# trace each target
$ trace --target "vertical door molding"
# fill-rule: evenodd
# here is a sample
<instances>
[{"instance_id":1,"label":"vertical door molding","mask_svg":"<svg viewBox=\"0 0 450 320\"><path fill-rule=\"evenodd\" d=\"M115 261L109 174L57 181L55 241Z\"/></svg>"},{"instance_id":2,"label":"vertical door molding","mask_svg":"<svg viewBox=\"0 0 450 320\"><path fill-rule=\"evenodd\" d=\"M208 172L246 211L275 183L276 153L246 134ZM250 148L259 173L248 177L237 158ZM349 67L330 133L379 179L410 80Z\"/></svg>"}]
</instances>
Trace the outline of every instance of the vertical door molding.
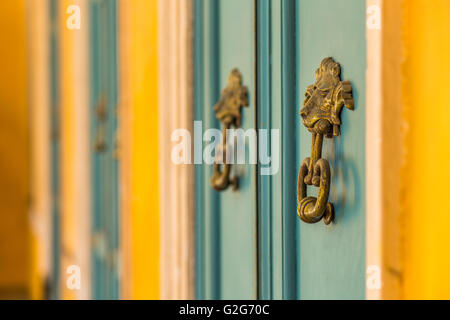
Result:
<instances>
[{"instance_id":1,"label":"vertical door molding","mask_svg":"<svg viewBox=\"0 0 450 320\"><path fill-rule=\"evenodd\" d=\"M381 291L375 283L377 280L381 281L381 269L382 261L381 252L378 248L382 238L381 231L382 216L381 211L381 138L382 124L381 120L382 112L381 108L382 94L381 88L382 42L382 37L381 30L377 28L376 23L381 23L381 10L382 0L367 0L366 5L367 9L366 26L367 48L366 111L366 195L367 202L366 217L366 299L381 299ZM374 287L368 282L374 282ZM378 279L370 278L379 276Z\"/></svg>"},{"instance_id":2,"label":"vertical door molding","mask_svg":"<svg viewBox=\"0 0 450 320\"><path fill-rule=\"evenodd\" d=\"M130 62L132 59L132 46L133 42L131 37L132 29L132 1L126 0L118 2L119 40L119 104L118 115L120 120L118 124L120 149L119 158L119 199L120 249L120 272L119 276L120 282L120 297L123 299L133 299L133 260L132 221L131 212L132 190L131 182L132 170L132 147L131 143L133 135L132 132L133 125L132 120L132 109L133 95L131 79L132 79Z\"/></svg>"},{"instance_id":3,"label":"vertical door molding","mask_svg":"<svg viewBox=\"0 0 450 320\"><path fill-rule=\"evenodd\" d=\"M211 171L211 166L203 165L196 165L195 171L195 299L220 299L220 242L218 238L220 228L219 223L219 194L209 187ZM204 128L218 128L218 122L211 106L218 102L220 91L219 76L220 72L219 67L219 1L194 0L194 7L194 95L194 112L196 121L201 120Z\"/></svg>"},{"instance_id":4,"label":"vertical door molding","mask_svg":"<svg viewBox=\"0 0 450 320\"><path fill-rule=\"evenodd\" d=\"M288 168L296 166L295 159L295 138L295 124L298 119L292 115L298 114L296 100L297 83L295 66L297 51L295 34L296 20L295 2L291 0L286 1L256 0L257 16L257 109L257 117L258 129L276 129L280 131L281 146L279 150L270 150L280 154L281 158L279 171L274 175L258 175L258 217L259 283L258 298L263 299L293 299L297 297L296 278L297 270L295 233L298 216L291 214L296 211L295 202L289 200L295 198L296 176L291 174Z\"/></svg>"},{"instance_id":5,"label":"vertical door molding","mask_svg":"<svg viewBox=\"0 0 450 320\"><path fill-rule=\"evenodd\" d=\"M366 299L400 299L401 272L400 257L400 213L401 209L400 192L402 158L404 153L402 127L399 121L402 117L401 78L402 49L401 26L402 22L401 7L401 0L366 0L367 69L366 84L366 195L367 202L366 209Z\"/></svg>"},{"instance_id":6,"label":"vertical door molding","mask_svg":"<svg viewBox=\"0 0 450 320\"><path fill-rule=\"evenodd\" d=\"M59 64L60 58L59 46L60 40L59 15L59 9L58 0L50 0L48 9L51 28L49 40L50 48L50 53L47 58L51 61L50 70L50 97L51 127L50 131L51 147L51 180L52 214L51 220L52 228L51 232L52 234L52 275L49 294L52 299L58 299L60 296L60 267L61 263L60 246L60 214L61 216L60 203L61 184L60 177L60 141L61 137L60 130L60 85Z\"/></svg>"},{"instance_id":7,"label":"vertical door molding","mask_svg":"<svg viewBox=\"0 0 450 320\"><path fill-rule=\"evenodd\" d=\"M177 129L187 129L193 138L193 63L193 0L159 0L159 38L164 40L160 42L159 53L160 68L159 73L159 107L160 177L159 181L160 187L161 249L161 299L192 299L194 295L194 169L192 164L175 165L171 159L171 151L173 144L171 137L173 131Z\"/></svg>"},{"instance_id":8,"label":"vertical door molding","mask_svg":"<svg viewBox=\"0 0 450 320\"><path fill-rule=\"evenodd\" d=\"M61 61L60 69L61 87L60 95L61 101L61 212L61 285L62 299L89 299L91 295L90 275L91 265L91 232L90 165L89 94L89 56L88 51L89 9L87 0L63 0L58 3L59 14L58 27L61 33L60 51ZM66 285L67 276L66 269L73 264L81 268L81 290L70 290ZM81 13L81 28L77 30L69 30L66 26L66 21L69 16L66 11L69 5L80 5Z\"/></svg>"},{"instance_id":9,"label":"vertical door molding","mask_svg":"<svg viewBox=\"0 0 450 320\"><path fill-rule=\"evenodd\" d=\"M299 3L293 0L287 0L282 2L281 9L282 18L281 27L281 88L282 114L280 119L281 127L281 152L282 158L281 163L282 215L282 255L283 259L282 280L282 295L283 299L296 299L299 297L298 293L299 271L299 242L297 242L298 226L298 219L297 215L293 214L296 210L296 201L291 201L296 198L296 192L297 178L296 174L292 174L291 168L296 168L297 165L296 154L299 142L296 130L296 125L298 121L295 116L298 114L298 104L299 66L299 62L298 58L301 54L301 48L297 44L299 33L298 9ZM295 147L291 144L295 140Z\"/></svg>"}]
</instances>

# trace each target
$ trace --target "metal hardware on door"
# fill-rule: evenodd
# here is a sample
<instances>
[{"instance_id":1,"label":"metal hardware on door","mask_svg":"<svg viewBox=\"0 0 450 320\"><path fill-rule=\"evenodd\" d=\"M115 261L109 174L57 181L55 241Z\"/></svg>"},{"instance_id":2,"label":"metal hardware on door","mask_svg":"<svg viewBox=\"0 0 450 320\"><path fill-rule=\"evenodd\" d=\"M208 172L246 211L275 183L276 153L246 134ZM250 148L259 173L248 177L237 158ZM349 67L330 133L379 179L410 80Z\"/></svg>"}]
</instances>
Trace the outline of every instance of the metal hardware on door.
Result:
<instances>
[{"instance_id":1,"label":"metal hardware on door","mask_svg":"<svg viewBox=\"0 0 450 320\"><path fill-rule=\"evenodd\" d=\"M213 172L210 182L213 188L218 191L222 191L227 189L231 185L233 190L237 190L238 186L238 177L236 176L230 179L231 164L227 162L227 131L233 125L237 128L239 128L241 124L241 108L248 105L248 91L247 87L242 85L242 75L238 69L233 69L228 77L227 86L221 93L221 97L213 109L216 114L217 119L223 124L222 135L222 150L221 154L224 168L221 171L220 164L214 161Z\"/></svg>"},{"instance_id":2,"label":"metal hardware on door","mask_svg":"<svg viewBox=\"0 0 450 320\"><path fill-rule=\"evenodd\" d=\"M354 110L354 102L352 94L352 84L348 81L340 81L340 75L341 71L339 63L335 62L330 56L322 61L320 67L316 70L315 75L316 80L314 84L307 87L305 94L305 98L300 113L304 125L312 134L312 140L311 157L304 160L301 165L298 176L297 191L297 213L301 220L307 223L317 223L323 218L326 225L333 221L335 213L333 204L328 202L328 198L330 189L330 166L328 160L322 158L322 146L324 137L329 138L340 135L340 127L341 123L340 116L341 111L344 105L349 109ZM320 188L317 197L307 196L307 185L313 185Z\"/></svg>"},{"instance_id":3,"label":"metal hardware on door","mask_svg":"<svg viewBox=\"0 0 450 320\"><path fill-rule=\"evenodd\" d=\"M103 95L99 98L96 110L97 120L98 118L97 134L95 140L95 144L94 146L97 152L102 152L107 149L106 148L106 131L107 111L107 107L106 100Z\"/></svg>"}]
</instances>

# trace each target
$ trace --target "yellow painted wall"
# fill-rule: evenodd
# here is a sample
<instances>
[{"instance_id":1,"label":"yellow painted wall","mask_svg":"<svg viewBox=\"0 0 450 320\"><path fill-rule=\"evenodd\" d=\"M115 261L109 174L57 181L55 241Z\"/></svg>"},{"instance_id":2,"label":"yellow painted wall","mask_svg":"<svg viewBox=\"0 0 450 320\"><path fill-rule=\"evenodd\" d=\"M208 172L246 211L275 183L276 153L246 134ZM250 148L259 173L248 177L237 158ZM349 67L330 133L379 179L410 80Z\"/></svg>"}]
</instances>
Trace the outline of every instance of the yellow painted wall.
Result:
<instances>
[{"instance_id":1,"label":"yellow painted wall","mask_svg":"<svg viewBox=\"0 0 450 320\"><path fill-rule=\"evenodd\" d=\"M27 65L26 46L25 1L21 0L13 1L0 1L0 143L0 298L12 298L17 297L24 298L31 297L30 283L32 275L31 256L33 251L28 216L29 192L29 134L27 100L27 82L26 69Z\"/></svg>"},{"instance_id":2,"label":"yellow painted wall","mask_svg":"<svg viewBox=\"0 0 450 320\"><path fill-rule=\"evenodd\" d=\"M157 0L119 0L120 26L120 99L121 103L119 123L121 135L120 147L121 195L121 238L124 268L122 281L123 285L122 297L136 299L159 299L159 279L160 275L159 264L160 245L159 234L158 147L158 20Z\"/></svg>"},{"instance_id":3,"label":"yellow painted wall","mask_svg":"<svg viewBox=\"0 0 450 320\"><path fill-rule=\"evenodd\" d=\"M406 154L404 160L401 199L403 205L401 218L402 234L401 239L402 265L402 298L441 298L450 299L450 252L448 248L450 241L450 208L448 204L450 173L450 64L450 0L404 0L402 10L405 59L403 66L403 100L405 104L404 112L406 135L404 142Z\"/></svg>"}]
</instances>

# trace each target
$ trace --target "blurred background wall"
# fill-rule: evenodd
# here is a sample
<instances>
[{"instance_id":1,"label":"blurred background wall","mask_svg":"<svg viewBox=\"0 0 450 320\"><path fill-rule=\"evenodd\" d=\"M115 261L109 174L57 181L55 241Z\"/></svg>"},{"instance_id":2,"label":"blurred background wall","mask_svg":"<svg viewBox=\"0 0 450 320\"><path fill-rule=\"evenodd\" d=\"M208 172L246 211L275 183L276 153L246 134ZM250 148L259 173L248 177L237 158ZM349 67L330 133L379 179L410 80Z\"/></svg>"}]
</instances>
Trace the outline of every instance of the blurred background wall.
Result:
<instances>
[{"instance_id":1,"label":"blurred background wall","mask_svg":"<svg viewBox=\"0 0 450 320\"><path fill-rule=\"evenodd\" d=\"M119 117L120 145L119 149L120 177L120 231L122 275L121 296L127 299L160 299L160 218L158 158L159 154L158 133L158 95L159 83L158 52L159 48L158 29L158 1L120 0L118 4L119 12L118 16L120 29L119 38L120 47L119 52Z\"/></svg>"},{"instance_id":2,"label":"blurred background wall","mask_svg":"<svg viewBox=\"0 0 450 320\"><path fill-rule=\"evenodd\" d=\"M50 294L51 288L56 281L56 273L53 264L54 259L52 242L53 238L52 225L52 216L55 198L52 194L52 173L53 167L51 142L55 137L51 111L52 97L50 88L51 78L51 53L50 46L46 44L50 38L51 24L51 13L43 0L26 1L27 11L27 26L28 90L29 133L30 141L30 199L29 218L35 240L33 241L34 253L32 257L33 273L33 298L46 298Z\"/></svg>"},{"instance_id":3,"label":"blurred background wall","mask_svg":"<svg viewBox=\"0 0 450 320\"><path fill-rule=\"evenodd\" d=\"M378 110L371 115L380 116L367 118L368 127L378 125L377 138L368 149L378 149L379 153L365 155L369 157L379 156L379 163L371 168L369 174L377 177L368 183L380 183L376 186L368 185L368 198L376 201L368 204L369 217L367 226L368 264L377 261L382 267L382 289L375 293L368 291L368 297L378 299L450 299L450 277L448 273L450 258L447 248L450 238L449 210L446 203L450 178L450 168L447 164L450 150L450 134L448 130L449 112L449 81L450 63L448 57L450 42L450 2L446 0L427 1L423 0L367 0L368 5L378 4L382 7L381 33L368 31L369 49L369 59L379 59L376 68L367 74L368 81L380 81L371 99L379 99ZM373 163L373 159L368 159L368 163ZM374 192L380 194L377 199Z\"/></svg>"},{"instance_id":4,"label":"blurred background wall","mask_svg":"<svg viewBox=\"0 0 450 320\"><path fill-rule=\"evenodd\" d=\"M174 128L192 128L192 72L193 0L13 0L0 3L0 298L42 299L139 298L160 299L193 298L194 272L193 184L192 167L174 166L169 162L171 146L170 134ZM450 154L449 111L450 61L447 56L450 48L450 2L446 0L379 0L382 7L382 32L377 37L378 74L368 73L368 78L378 76L379 113L380 165L373 173L380 184L376 224L368 224L367 228L373 231L372 252L383 266L383 290L375 298L439 298L450 299L450 256L447 249L450 238L449 210L446 205L450 168L447 164ZM67 23L74 12L67 10L74 5L81 9L81 28L69 29ZM69 288L72 265L81 269L80 289ZM106 147L97 143L104 140Z\"/></svg>"},{"instance_id":5,"label":"blurred background wall","mask_svg":"<svg viewBox=\"0 0 450 320\"><path fill-rule=\"evenodd\" d=\"M28 210L30 202L30 155L28 98L27 83L28 79L27 72L26 10L25 1L0 1L0 115L0 200L0 298L12 297L17 298L30 298L32 294L33 269L32 264L35 250Z\"/></svg>"},{"instance_id":6,"label":"blurred background wall","mask_svg":"<svg viewBox=\"0 0 450 320\"><path fill-rule=\"evenodd\" d=\"M450 166L448 165L450 154L450 133L449 129L450 115L449 103L450 99L450 60L448 56L450 49L450 2L446 0L427 1L423 0L413 0L402 2L404 57L402 68L402 84L403 106L402 113L405 121L402 125L404 130L404 147L400 197L401 205L400 217L401 235L402 286L401 297L408 299L450 299L450 261L447 245L450 241L450 212L446 201L449 196Z\"/></svg>"},{"instance_id":7,"label":"blurred background wall","mask_svg":"<svg viewBox=\"0 0 450 320\"><path fill-rule=\"evenodd\" d=\"M54 21L51 22L58 37L55 55L58 57L56 77L53 81L58 81L58 98L56 102L57 114L59 125L58 138L60 145L58 152L59 171L54 174L59 174L60 197L58 209L60 217L58 225L59 231L59 249L53 253L60 257L60 273L62 277L58 285L62 298L71 299L87 299L91 297L91 247L92 243L91 232L91 170L90 154L91 148L90 135L90 93L92 85L89 76L89 71L92 67L89 56L89 31L90 27L89 12L89 0L59 0L52 2L45 2L41 4L50 8L53 4L55 12ZM69 267L74 265L80 268L80 290L72 290L65 284L69 275L67 271ZM80 7L80 29L68 29L68 20L74 13L67 10L71 4ZM49 37L46 43L51 43Z\"/></svg>"},{"instance_id":8,"label":"blurred background wall","mask_svg":"<svg viewBox=\"0 0 450 320\"><path fill-rule=\"evenodd\" d=\"M36 216L39 238L36 242L38 247L33 262L39 263L36 294L34 298L60 298L64 299L167 298L193 297L193 225L192 168L168 166L160 178L160 166L170 159L170 134L160 139L160 133L179 126L192 126L192 58L192 1L128 0L28 0L28 55L32 61L27 72L30 77L28 88L32 96L29 105L31 115L32 183L31 191L34 201L29 210ZM80 288L75 290L68 285L73 267L80 267ZM165 38L164 45L160 45L159 37ZM74 18L79 18L80 24L76 27ZM171 102L170 107L164 102L168 97ZM181 116L174 118L181 111Z\"/></svg>"}]
</instances>

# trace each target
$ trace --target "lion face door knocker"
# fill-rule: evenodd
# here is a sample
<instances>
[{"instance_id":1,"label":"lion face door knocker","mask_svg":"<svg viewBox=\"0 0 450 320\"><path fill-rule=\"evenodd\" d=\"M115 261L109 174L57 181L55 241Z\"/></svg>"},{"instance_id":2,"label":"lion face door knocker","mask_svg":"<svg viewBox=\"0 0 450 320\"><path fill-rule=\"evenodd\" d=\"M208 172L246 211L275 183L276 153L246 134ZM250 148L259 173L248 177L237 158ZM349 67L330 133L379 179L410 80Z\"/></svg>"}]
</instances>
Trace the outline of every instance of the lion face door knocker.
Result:
<instances>
[{"instance_id":1,"label":"lion face door knocker","mask_svg":"<svg viewBox=\"0 0 450 320\"><path fill-rule=\"evenodd\" d=\"M231 164L227 162L227 130L231 128L232 124L235 128L239 128L241 124L241 111L242 107L248 106L248 91L247 87L242 85L242 76L238 69L233 69L228 77L227 86L221 93L221 97L213 109L216 114L217 119L221 122L223 127L222 132L222 143L219 154L223 164L223 168L221 171L221 164L215 161L213 167L213 173L210 181L211 185L215 190L220 191L226 190L231 185L233 190L238 189L238 177L236 176L230 179L231 168ZM218 155L216 154L216 160Z\"/></svg>"},{"instance_id":2,"label":"lion face door knocker","mask_svg":"<svg viewBox=\"0 0 450 320\"><path fill-rule=\"evenodd\" d=\"M339 64L330 57L324 59L315 73L316 82L312 85L308 86L305 93L305 98L300 113L304 125L312 134L312 140L311 157L305 159L301 164L298 176L297 191L297 213L301 220L307 223L317 223L323 218L326 225L328 225L334 220L334 209L333 204L329 203L328 199L330 188L330 166L328 160L322 158L322 146L324 137L329 138L340 135L340 114L344 105L350 110L354 110L354 102L352 94L352 84L348 81L341 81L340 78L341 69ZM307 196L307 185L313 185L320 188L317 197L313 197Z\"/></svg>"}]
</instances>

